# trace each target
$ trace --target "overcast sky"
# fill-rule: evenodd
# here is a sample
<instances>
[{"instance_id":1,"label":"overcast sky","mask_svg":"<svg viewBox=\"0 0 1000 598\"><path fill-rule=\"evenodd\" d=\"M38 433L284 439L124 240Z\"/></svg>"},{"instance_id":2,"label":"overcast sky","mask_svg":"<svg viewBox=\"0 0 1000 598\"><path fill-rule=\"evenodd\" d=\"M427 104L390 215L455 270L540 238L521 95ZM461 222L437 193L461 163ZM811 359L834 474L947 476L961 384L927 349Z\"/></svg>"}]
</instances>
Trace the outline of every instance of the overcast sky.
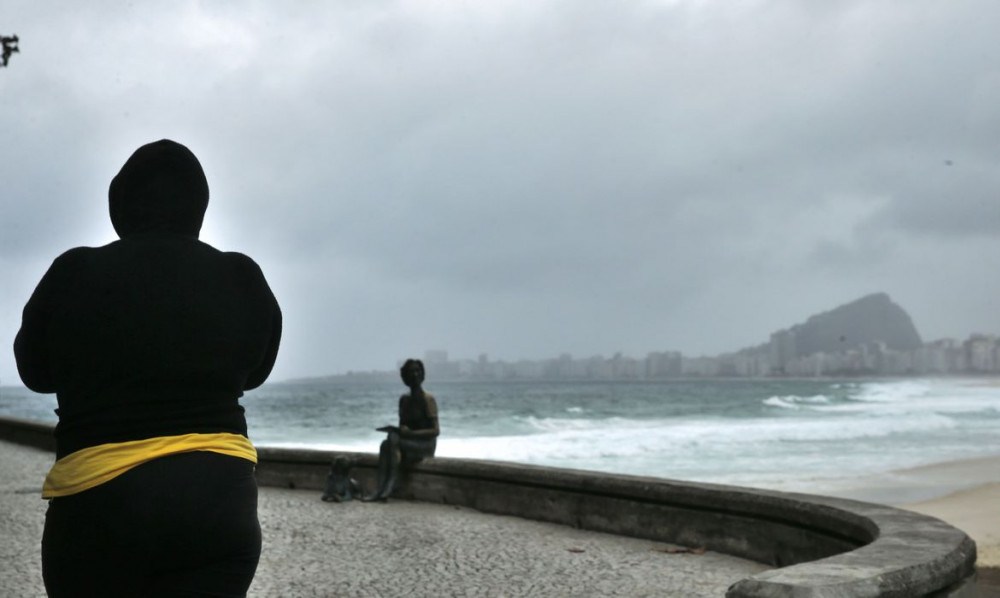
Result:
<instances>
[{"instance_id":1,"label":"overcast sky","mask_svg":"<svg viewBox=\"0 0 1000 598\"><path fill-rule=\"evenodd\" d=\"M0 35L19 34L21 50L0 73L0 340L0 382L19 383L11 349L24 303L53 258L72 246L100 246L116 239L107 215L107 185L133 150L146 142L168 137L191 147L206 169L212 195L201 239L221 249L245 252L261 265L283 309L286 330L272 381L353 370L391 369L403 358L442 348L453 358L541 359L567 352L577 357L680 349L687 355L716 354L765 341L771 332L871 292L885 291L912 315L924 340L1000 330L1000 4L994 0L557 1L101 2L6 0L0 10Z\"/></svg>"}]
</instances>

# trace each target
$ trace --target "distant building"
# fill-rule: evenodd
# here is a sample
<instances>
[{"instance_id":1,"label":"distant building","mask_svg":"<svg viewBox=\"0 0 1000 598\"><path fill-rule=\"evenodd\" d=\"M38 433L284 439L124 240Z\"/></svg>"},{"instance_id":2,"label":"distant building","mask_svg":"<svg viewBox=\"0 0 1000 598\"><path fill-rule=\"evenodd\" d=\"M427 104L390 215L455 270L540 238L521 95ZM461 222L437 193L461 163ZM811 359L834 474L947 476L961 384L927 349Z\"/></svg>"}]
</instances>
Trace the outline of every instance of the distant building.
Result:
<instances>
[{"instance_id":1,"label":"distant building","mask_svg":"<svg viewBox=\"0 0 1000 598\"><path fill-rule=\"evenodd\" d=\"M970 372L981 373L992 372L997 371L996 357L997 338L991 335L973 334L964 344L965 361Z\"/></svg>"},{"instance_id":2,"label":"distant building","mask_svg":"<svg viewBox=\"0 0 1000 598\"><path fill-rule=\"evenodd\" d=\"M438 365L448 363L448 352L445 350L427 350L425 352L423 360L426 366L431 364Z\"/></svg>"},{"instance_id":3,"label":"distant building","mask_svg":"<svg viewBox=\"0 0 1000 598\"><path fill-rule=\"evenodd\" d=\"M682 372L684 376L703 377L713 377L719 375L719 362L715 358L707 357L698 357L696 358L684 358L682 366Z\"/></svg>"},{"instance_id":4,"label":"distant building","mask_svg":"<svg viewBox=\"0 0 1000 598\"><path fill-rule=\"evenodd\" d=\"M678 351L666 351L664 352L652 352L648 353L645 363L645 378L652 379L674 377L679 377L682 373L682 354Z\"/></svg>"},{"instance_id":5,"label":"distant building","mask_svg":"<svg viewBox=\"0 0 1000 598\"><path fill-rule=\"evenodd\" d=\"M808 354L798 354L797 330L793 328L772 333L768 343L719 356L688 358L678 351L649 352L644 359L635 359L619 352L608 358L598 355L576 360L569 352L545 360L490 361L486 352L474 359L450 360L446 350L427 350L423 358L431 376L436 380L462 379L505 380L657 380L681 377L748 377L791 376L798 377L883 375L892 376L972 374L1000 374L1000 336L975 333L964 341L942 339L924 344L914 349L894 349L882 340L871 340L856 344L842 343L839 349L815 351ZM377 378L392 372L354 372L353 377Z\"/></svg>"},{"instance_id":6,"label":"distant building","mask_svg":"<svg viewBox=\"0 0 1000 598\"><path fill-rule=\"evenodd\" d=\"M786 366L797 357L795 334L788 330L782 330L771 334L769 346L770 362L772 369L771 374L782 374L786 373Z\"/></svg>"}]
</instances>

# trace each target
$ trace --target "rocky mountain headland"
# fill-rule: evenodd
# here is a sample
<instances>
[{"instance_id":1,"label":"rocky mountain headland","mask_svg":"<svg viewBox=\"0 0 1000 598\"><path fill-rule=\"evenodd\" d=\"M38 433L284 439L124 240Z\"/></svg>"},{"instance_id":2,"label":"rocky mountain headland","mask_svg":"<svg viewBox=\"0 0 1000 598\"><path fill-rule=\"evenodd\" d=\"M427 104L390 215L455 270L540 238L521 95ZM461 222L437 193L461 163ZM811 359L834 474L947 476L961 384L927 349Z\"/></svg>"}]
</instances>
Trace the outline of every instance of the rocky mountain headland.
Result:
<instances>
[{"instance_id":1,"label":"rocky mountain headland","mask_svg":"<svg viewBox=\"0 0 1000 598\"><path fill-rule=\"evenodd\" d=\"M904 309L892 301L886 293L876 293L861 298L826 312L811 316L806 322L793 326L789 331L793 336L799 354L808 355L820 352L832 352L859 345L882 342L889 349L897 351L912 351L921 347L923 342L911 318Z\"/></svg>"}]
</instances>

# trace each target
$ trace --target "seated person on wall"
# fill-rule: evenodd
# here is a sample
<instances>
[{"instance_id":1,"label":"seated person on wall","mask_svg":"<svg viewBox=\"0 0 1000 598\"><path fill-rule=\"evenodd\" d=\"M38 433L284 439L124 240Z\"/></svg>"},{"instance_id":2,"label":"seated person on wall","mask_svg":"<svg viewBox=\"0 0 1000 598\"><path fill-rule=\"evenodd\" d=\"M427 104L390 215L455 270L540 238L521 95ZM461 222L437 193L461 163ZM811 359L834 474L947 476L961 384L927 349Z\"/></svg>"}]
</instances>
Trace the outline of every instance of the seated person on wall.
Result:
<instances>
[{"instance_id":1,"label":"seated person on wall","mask_svg":"<svg viewBox=\"0 0 1000 598\"><path fill-rule=\"evenodd\" d=\"M410 389L409 393L401 396L399 400L399 426L384 426L377 430L389 433L387 439L382 442L380 449L376 491L366 499L384 501L393 493L401 464L418 462L424 458L433 456L436 448L436 440L439 434L439 427L437 406L434 397L422 389L425 373L423 364L420 360L408 359L401 368L400 372L403 383Z\"/></svg>"}]
</instances>

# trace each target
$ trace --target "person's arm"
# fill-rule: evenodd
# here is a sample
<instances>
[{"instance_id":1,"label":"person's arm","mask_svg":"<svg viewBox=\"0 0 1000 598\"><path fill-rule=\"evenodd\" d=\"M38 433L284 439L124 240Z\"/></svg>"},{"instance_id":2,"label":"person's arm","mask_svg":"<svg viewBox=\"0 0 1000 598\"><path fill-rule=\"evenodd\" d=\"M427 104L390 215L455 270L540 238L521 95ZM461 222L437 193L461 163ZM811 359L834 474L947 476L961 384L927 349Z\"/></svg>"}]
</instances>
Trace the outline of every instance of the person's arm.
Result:
<instances>
[{"instance_id":1,"label":"person's arm","mask_svg":"<svg viewBox=\"0 0 1000 598\"><path fill-rule=\"evenodd\" d=\"M266 326L269 332L267 346L260 363L248 376L244 389L248 390L256 388L263 384L271 373L277 357L282 331L282 314L279 306L259 266L250 257L234 252L231 254L245 270L249 280L248 287L253 288L257 296L262 296L268 307L269 312L269 320Z\"/></svg>"},{"instance_id":2,"label":"person's arm","mask_svg":"<svg viewBox=\"0 0 1000 598\"><path fill-rule=\"evenodd\" d=\"M282 331L282 315L280 310L275 300L270 323L271 334L268 346L260 365L251 373L247 380L246 390L254 389L263 384L271 373L277 357Z\"/></svg>"},{"instance_id":3,"label":"person's arm","mask_svg":"<svg viewBox=\"0 0 1000 598\"><path fill-rule=\"evenodd\" d=\"M58 301L67 294L70 278L75 269L74 262L80 249L68 251L56 259L42 278L24 308L22 316L22 323L14 342L14 352L19 374L26 387L38 393L51 393L56 392L49 352L48 331Z\"/></svg>"},{"instance_id":4,"label":"person's arm","mask_svg":"<svg viewBox=\"0 0 1000 598\"><path fill-rule=\"evenodd\" d=\"M434 397L425 393L423 398L425 402L425 407L427 415L432 423L432 427L419 429L411 429L404 425L400 425L400 435L406 438L427 439L436 438L440 432L439 428L438 411Z\"/></svg>"}]
</instances>

